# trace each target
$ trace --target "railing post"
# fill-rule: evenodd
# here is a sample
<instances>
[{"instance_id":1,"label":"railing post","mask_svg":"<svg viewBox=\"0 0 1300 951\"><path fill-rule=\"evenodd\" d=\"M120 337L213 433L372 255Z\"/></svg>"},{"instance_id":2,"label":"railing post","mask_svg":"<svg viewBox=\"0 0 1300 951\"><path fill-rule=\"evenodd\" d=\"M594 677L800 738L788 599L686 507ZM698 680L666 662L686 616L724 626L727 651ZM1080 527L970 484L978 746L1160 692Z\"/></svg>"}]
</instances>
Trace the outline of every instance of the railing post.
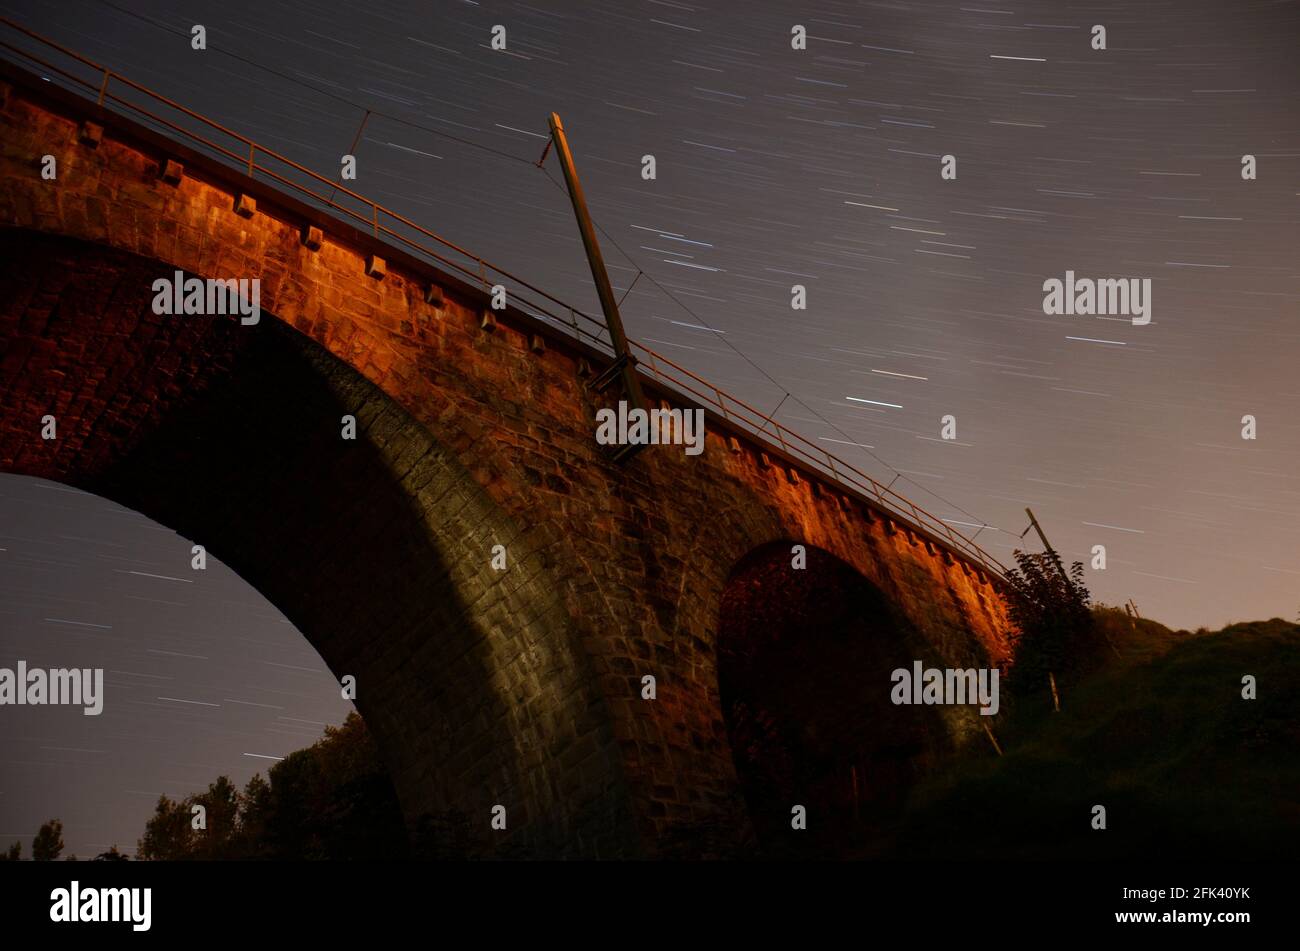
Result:
<instances>
[{"instance_id":1,"label":"railing post","mask_svg":"<svg viewBox=\"0 0 1300 951\"><path fill-rule=\"evenodd\" d=\"M949 540L954 544L958 544L956 538L955 538L950 526L945 522L941 520L941 523L947 533Z\"/></svg>"},{"instance_id":2,"label":"railing post","mask_svg":"<svg viewBox=\"0 0 1300 951\"><path fill-rule=\"evenodd\" d=\"M825 465L836 484L859 493L866 499L874 493L881 508L892 515L910 517L913 523L922 527L938 539L944 539L995 577L1005 579L1006 568L977 544L976 538L990 525L981 524L970 538L954 530L947 521L920 509L910 500L893 491L892 486L902 477L897 472L886 487L846 462L847 473L838 472L837 457L822 448ZM617 312L618 302L613 300L611 287L595 242L590 222L573 173L571 156L566 154L566 179L570 178L570 197L574 202L585 243L590 239L589 256L596 258L593 268L593 275L601 292L602 305L611 304L613 319L608 311L605 326L599 327L594 335L583 330L577 319L577 313L572 306L568 306L570 325L578 339L586 337L601 345L605 342L601 337L602 332L609 338L611 347L617 355L625 354L631 358L631 345L623 335ZM759 416L760 412L737 398L738 416L734 423L754 436L765 437L768 423L774 426L781 449L786 453L815 465L815 454L803 448L804 439L791 432L798 447L797 452L785 438L785 428L774 419L784 402L784 398L768 417ZM453 249L459 254L477 261L480 280L485 288L490 286L486 261L455 245L387 208L382 210L396 221L405 224ZM169 106L177 108L186 114L238 140L243 137L192 111L171 101L123 76L119 78L125 85ZM114 74L111 69L71 53L89 67L102 73L102 79L98 89L97 104L100 109L106 108L107 92ZM654 378L659 382L683 387L692 393L696 392L690 383L683 383L677 378L658 367L657 356L653 350L642 348L646 351ZM684 368L678 368L688 378L714 391L717 408L727 422L732 422L726 403L727 395L718 387L708 383ZM233 158L237 151L224 145L218 146L200 133L187 131L157 116L159 121L196 140L219 148L223 155ZM328 183L320 176L269 149L265 149L269 157L303 171L318 181ZM248 145L247 173L251 179L256 173L256 156L260 147L254 142L246 140ZM380 237L380 207L376 200L372 200L372 227L375 239ZM552 116L552 136L547 147L563 138L563 131L559 124L558 117ZM639 390L636 371L630 365L625 370L630 391ZM325 200L329 206L359 220L360 215L336 203L331 192L330 198ZM423 245L419 245L390 229L388 233L399 240L423 250ZM354 140L354 146L363 132L370 113L368 109ZM91 80L73 77L78 85L89 89L94 88ZM567 306L530 285L525 285L561 306ZM281 180L277 172L268 164L267 172L273 180ZM624 299L629 295L642 274L638 273L637 277L624 293ZM460 264L448 261L458 272L471 273ZM516 280L512 275L493 266L493 270L511 280ZM321 196L302 186L295 186L319 199ZM34 34L28 34L58 49L63 49ZM441 256L431 251L425 251L436 260L442 261ZM752 422L750 416L761 419L761 426ZM942 528L942 532L933 532L934 524ZM364 204L364 196L352 194ZM677 366L670 360L666 360L670 368ZM1043 538L1044 544L1048 551L1053 551ZM585 313L584 319L592 320Z\"/></svg>"}]
</instances>

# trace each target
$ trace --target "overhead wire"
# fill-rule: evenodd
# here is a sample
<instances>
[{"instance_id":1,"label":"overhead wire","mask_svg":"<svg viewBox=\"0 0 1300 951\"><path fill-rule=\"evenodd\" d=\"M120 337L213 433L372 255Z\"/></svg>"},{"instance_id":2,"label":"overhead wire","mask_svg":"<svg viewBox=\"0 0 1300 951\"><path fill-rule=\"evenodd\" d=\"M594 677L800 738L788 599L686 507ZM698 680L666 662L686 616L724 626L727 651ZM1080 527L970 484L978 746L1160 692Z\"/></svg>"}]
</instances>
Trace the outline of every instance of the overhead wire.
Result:
<instances>
[{"instance_id":1,"label":"overhead wire","mask_svg":"<svg viewBox=\"0 0 1300 951\"><path fill-rule=\"evenodd\" d=\"M980 526L975 536L988 527L1009 534L1016 534L991 524L923 484L911 479L870 449L852 440L848 433L790 390L711 325L636 261L604 227L593 221L596 228L637 272L619 304L629 296L637 281L643 277L681 310L708 330L733 352L783 393L782 400L766 419L773 422L776 413L787 399L791 399L834 432L860 448L881 466L895 475L887 489L900 479L977 522ZM362 104L249 58L219 47L209 46L210 50L363 112L362 126L373 115L506 159L541 169L550 183L566 195L566 190L544 166L550 144L540 160L531 160ZM102 5L174 35L189 39L190 34L108 0L94 0Z\"/></svg>"},{"instance_id":2,"label":"overhead wire","mask_svg":"<svg viewBox=\"0 0 1300 951\"><path fill-rule=\"evenodd\" d=\"M798 396L790 391L766 370L710 325L706 320L682 301L651 274L645 271L608 231L593 220L594 225L638 272L638 277L643 276L679 308L707 329L724 344L781 391L783 395L781 402L767 419L772 419L786 399L793 399L795 403L813 415L837 434L852 442L850 435ZM886 488L890 488L898 478L918 488L938 500L979 523L981 532L985 527L1006 533L1005 529L987 523L981 518L924 485L908 477L874 452L858 443L854 443L884 468L894 474L894 478ZM543 167L552 184L563 191L563 186Z\"/></svg>"}]
</instances>

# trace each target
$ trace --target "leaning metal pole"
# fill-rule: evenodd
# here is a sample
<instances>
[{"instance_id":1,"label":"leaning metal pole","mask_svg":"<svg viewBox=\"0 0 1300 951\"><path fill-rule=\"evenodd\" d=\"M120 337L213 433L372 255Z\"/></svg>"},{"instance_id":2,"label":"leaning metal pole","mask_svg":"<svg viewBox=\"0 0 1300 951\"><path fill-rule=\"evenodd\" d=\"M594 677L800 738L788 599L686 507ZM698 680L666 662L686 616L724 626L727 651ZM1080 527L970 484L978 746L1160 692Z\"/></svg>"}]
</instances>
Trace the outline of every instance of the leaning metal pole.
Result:
<instances>
[{"instance_id":1,"label":"leaning metal pole","mask_svg":"<svg viewBox=\"0 0 1300 951\"><path fill-rule=\"evenodd\" d=\"M602 390L617 376L621 377L627 398L632 408L645 409L645 402L640 383L635 370L636 361L631 352L622 324L617 301L613 292L563 127L559 115L552 112L549 118L551 135L563 172L615 354L615 362L592 382L593 389ZM616 458L622 460L631 456L641 446L629 445L620 448Z\"/></svg>"}]
</instances>

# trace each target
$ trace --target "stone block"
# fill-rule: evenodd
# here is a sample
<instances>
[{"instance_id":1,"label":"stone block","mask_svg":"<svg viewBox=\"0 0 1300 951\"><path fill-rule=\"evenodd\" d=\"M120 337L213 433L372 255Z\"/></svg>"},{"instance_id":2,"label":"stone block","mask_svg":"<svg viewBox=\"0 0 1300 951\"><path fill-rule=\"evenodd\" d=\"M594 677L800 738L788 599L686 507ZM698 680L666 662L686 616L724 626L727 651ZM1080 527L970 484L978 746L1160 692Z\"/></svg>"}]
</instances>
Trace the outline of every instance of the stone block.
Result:
<instances>
[{"instance_id":1,"label":"stone block","mask_svg":"<svg viewBox=\"0 0 1300 951\"><path fill-rule=\"evenodd\" d=\"M82 122L79 128L78 138L81 143L92 149L97 148L102 140L103 133L103 129L101 125L87 120Z\"/></svg>"},{"instance_id":2,"label":"stone block","mask_svg":"<svg viewBox=\"0 0 1300 951\"><path fill-rule=\"evenodd\" d=\"M178 186L184 175L184 167L182 163L171 159L166 159L162 164L160 170L160 177L163 182L172 186Z\"/></svg>"}]
</instances>

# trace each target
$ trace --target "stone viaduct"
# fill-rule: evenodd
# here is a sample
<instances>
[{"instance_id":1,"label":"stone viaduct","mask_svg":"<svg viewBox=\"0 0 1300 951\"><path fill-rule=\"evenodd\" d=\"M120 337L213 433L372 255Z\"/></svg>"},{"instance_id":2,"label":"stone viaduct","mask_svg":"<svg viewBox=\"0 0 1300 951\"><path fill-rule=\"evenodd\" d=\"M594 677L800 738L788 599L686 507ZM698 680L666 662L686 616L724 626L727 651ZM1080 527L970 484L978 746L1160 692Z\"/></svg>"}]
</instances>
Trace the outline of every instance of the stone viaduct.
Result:
<instances>
[{"instance_id":1,"label":"stone viaduct","mask_svg":"<svg viewBox=\"0 0 1300 951\"><path fill-rule=\"evenodd\" d=\"M659 856L711 824L744 841L759 827L789 828L790 805L746 792L726 696L726 657L780 653L765 682L810 733L849 729L861 749L917 763L984 738L971 708L897 708L888 703L888 669L912 663L958 667L998 665L1009 659L1003 581L929 534L710 411L704 454L688 458L679 446L653 446L619 466L594 443L595 411L618 397L586 385L610 358L558 328L512 308L490 313L484 290L134 121L5 63L0 78L0 471L53 479L115 500L202 544L284 611L337 676L357 677L357 704L382 751L408 818L455 813L486 830L492 805L507 806L508 830L495 836L530 855L561 857ZM154 315L151 283L179 269L192 276L260 279L262 322L243 327L236 317ZM654 403L691 404L646 376L643 385ZM871 769L838 765L855 790L872 786ZM790 567L793 544L810 552L805 572ZM358 438L341 439L342 416L356 416ZM56 157L57 179L42 178L42 156ZM56 417L57 439L42 439L44 416ZM506 547L507 570L491 566L495 545ZM644 676L655 677L656 699L643 699Z\"/></svg>"}]
</instances>

